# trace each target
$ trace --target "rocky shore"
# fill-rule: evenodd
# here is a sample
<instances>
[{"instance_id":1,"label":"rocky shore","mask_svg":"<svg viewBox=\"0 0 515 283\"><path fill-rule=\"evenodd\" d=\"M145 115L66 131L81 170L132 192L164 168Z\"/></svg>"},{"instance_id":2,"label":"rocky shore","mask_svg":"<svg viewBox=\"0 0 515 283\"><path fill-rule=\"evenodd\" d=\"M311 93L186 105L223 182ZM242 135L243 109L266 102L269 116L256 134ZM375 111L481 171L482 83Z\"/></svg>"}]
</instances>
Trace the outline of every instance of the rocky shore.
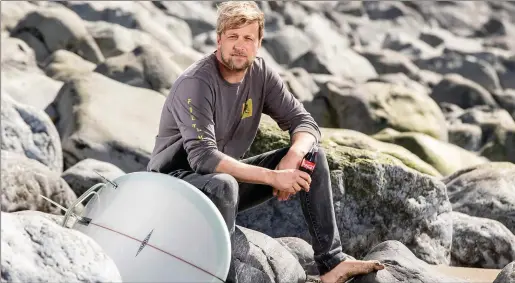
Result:
<instances>
[{"instance_id":1,"label":"rocky shore","mask_svg":"<svg viewBox=\"0 0 515 283\"><path fill-rule=\"evenodd\" d=\"M386 263L386 270L353 279L353 283L430 282L476 282L435 267L498 270L489 283L515 283L515 2L501 1L272 1L258 2L266 15L266 30L260 55L276 68L290 90L323 128L322 146L328 155L337 222L346 255L356 259L376 259ZM122 282L115 264L92 239L77 231L61 227L62 211L39 196L42 195L67 208L92 185L103 181L94 170L112 180L127 173L144 170L154 145L162 105L174 80L190 64L216 48L216 2L142 1L1 1L1 107L2 131L1 154L2 193L1 206L1 282ZM297 197L285 202L274 200L238 215L235 251L241 282L302 282L317 277L309 235ZM288 145L289 138L269 117L263 116L259 131L247 157Z\"/></svg>"}]
</instances>

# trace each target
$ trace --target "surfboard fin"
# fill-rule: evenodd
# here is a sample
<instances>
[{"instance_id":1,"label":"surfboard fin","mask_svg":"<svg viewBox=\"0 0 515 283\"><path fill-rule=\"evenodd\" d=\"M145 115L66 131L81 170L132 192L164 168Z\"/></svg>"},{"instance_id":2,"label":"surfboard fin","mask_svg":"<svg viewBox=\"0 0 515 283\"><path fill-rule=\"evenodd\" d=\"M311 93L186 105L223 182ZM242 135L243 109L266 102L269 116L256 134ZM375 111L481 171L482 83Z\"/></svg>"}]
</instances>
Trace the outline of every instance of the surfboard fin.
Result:
<instances>
[{"instance_id":1,"label":"surfboard fin","mask_svg":"<svg viewBox=\"0 0 515 283\"><path fill-rule=\"evenodd\" d=\"M117 184L112 181L111 181L105 177L95 170L93 170L96 174L100 176L103 180L109 183L116 189L118 186Z\"/></svg>"},{"instance_id":2,"label":"surfboard fin","mask_svg":"<svg viewBox=\"0 0 515 283\"><path fill-rule=\"evenodd\" d=\"M91 221L91 219L87 217L83 217L76 214L69 208L67 208L48 198L43 195L39 194L40 197L58 207L65 212L63 223L63 227L66 227L66 223L68 222L68 217L72 216L73 217L78 220L77 221L77 222L88 226ZM106 185L102 183L99 183L90 188L79 197L78 197L72 205L72 209L76 207L81 202L92 194L97 195L97 198L99 198L98 192L93 191L100 187Z\"/></svg>"},{"instance_id":3,"label":"surfboard fin","mask_svg":"<svg viewBox=\"0 0 515 283\"><path fill-rule=\"evenodd\" d=\"M68 209L64 207L52 200L40 194L40 198L41 197L47 201L53 204L65 212L68 212ZM76 217L76 216L72 211L72 215Z\"/></svg>"},{"instance_id":4,"label":"surfboard fin","mask_svg":"<svg viewBox=\"0 0 515 283\"><path fill-rule=\"evenodd\" d=\"M66 212L67 214L69 209L62 206L54 201L40 194L40 198L41 197L47 201L53 204L65 212ZM69 212L71 216L75 217L76 219L80 221L84 221L81 216L79 216L73 212Z\"/></svg>"}]
</instances>

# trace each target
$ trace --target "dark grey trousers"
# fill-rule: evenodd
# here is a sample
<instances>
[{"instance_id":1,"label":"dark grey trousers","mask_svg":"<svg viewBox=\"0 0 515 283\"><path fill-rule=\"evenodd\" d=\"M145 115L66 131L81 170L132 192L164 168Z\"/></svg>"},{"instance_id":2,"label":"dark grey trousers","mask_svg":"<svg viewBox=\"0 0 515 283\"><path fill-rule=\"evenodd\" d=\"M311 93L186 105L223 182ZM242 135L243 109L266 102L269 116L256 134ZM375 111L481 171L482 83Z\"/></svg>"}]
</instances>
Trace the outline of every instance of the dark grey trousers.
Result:
<instances>
[{"instance_id":1,"label":"dark grey trousers","mask_svg":"<svg viewBox=\"0 0 515 283\"><path fill-rule=\"evenodd\" d=\"M334 212L329 168L324 151L320 147L316 166L312 177L312 181L309 192L302 191L298 193L300 197L302 210L312 238L312 244L314 252L314 258L318 266L321 275L327 272L345 259L342 249ZM273 198L273 190L271 186L245 183L240 183L230 175L222 173L216 173L203 175L188 171L179 170L169 174L184 180L198 188L210 198L220 211L226 222L232 238L234 234L236 214L240 211L244 211ZM241 160L243 163L274 169L290 148L284 148ZM233 263L231 268L226 282L238 282Z\"/></svg>"}]
</instances>

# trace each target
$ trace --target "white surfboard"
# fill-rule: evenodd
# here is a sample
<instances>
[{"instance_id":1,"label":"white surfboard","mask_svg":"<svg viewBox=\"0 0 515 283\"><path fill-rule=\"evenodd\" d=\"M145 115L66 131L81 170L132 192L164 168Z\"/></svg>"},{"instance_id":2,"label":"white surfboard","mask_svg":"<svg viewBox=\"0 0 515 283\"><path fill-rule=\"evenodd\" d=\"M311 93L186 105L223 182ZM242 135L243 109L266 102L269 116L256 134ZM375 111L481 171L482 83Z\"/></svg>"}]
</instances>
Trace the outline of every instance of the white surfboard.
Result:
<instances>
[{"instance_id":1,"label":"white surfboard","mask_svg":"<svg viewBox=\"0 0 515 283\"><path fill-rule=\"evenodd\" d=\"M189 183L165 174L150 172L137 172L127 174L116 179L106 182L88 202L81 214L82 220L75 223L72 228L81 231L94 239L115 262L124 282L225 282L229 270L231 249L230 238L226 225L219 211L205 195Z\"/></svg>"}]
</instances>

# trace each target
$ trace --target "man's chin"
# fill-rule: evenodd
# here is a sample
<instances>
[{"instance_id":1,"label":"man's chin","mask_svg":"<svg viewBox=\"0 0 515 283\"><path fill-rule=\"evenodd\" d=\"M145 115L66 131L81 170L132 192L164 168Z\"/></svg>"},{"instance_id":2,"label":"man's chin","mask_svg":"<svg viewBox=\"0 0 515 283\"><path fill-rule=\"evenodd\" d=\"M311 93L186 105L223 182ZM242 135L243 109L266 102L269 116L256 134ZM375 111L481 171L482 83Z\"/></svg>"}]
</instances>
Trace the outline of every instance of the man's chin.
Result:
<instances>
[{"instance_id":1,"label":"man's chin","mask_svg":"<svg viewBox=\"0 0 515 283\"><path fill-rule=\"evenodd\" d=\"M244 71L248 69L252 62L247 61L245 62L240 62L236 63L235 60L222 60L225 62L223 62L226 67L227 68L232 71L239 72L240 72Z\"/></svg>"},{"instance_id":2,"label":"man's chin","mask_svg":"<svg viewBox=\"0 0 515 283\"><path fill-rule=\"evenodd\" d=\"M237 65L233 64L230 64L229 69L233 71L239 72L244 71L247 69L248 69L249 65L247 64L241 64Z\"/></svg>"},{"instance_id":3,"label":"man's chin","mask_svg":"<svg viewBox=\"0 0 515 283\"><path fill-rule=\"evenodd\" d=\"M248 69L248 66L246 65L242 65L244 66L239 66L234 68L234 69L232 70L237 71L239 72L244 71Z\"/></svg>"}]
</instances>

